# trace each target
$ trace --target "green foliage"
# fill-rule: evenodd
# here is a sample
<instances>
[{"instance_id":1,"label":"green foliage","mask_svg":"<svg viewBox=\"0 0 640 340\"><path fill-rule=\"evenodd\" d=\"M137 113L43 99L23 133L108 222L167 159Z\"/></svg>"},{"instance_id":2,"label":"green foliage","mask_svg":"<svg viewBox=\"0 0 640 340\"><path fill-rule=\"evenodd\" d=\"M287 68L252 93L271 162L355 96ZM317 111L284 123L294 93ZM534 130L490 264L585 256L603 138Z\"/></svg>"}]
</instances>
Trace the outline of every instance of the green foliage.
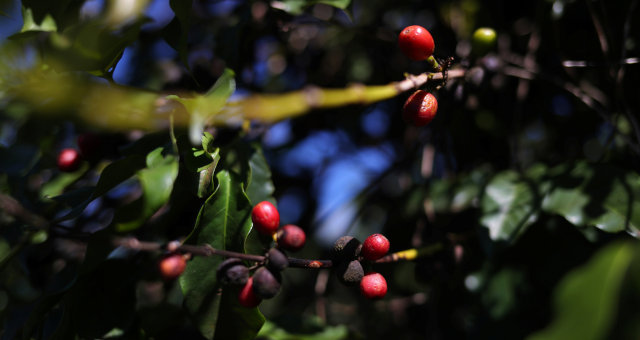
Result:
<instances>
[{"instance_id":1,"label":"green foliage","mask_svg":"<svg viewBox=\"0 0 640 340\"><path fill-rule=\"evenodd\" d=\"M209 339L213 339L216 335L220 338L247 338L256 334L265 320L256 308L248 309L240 306L236 299L237 291L232 288L223 288L218 283L215 268L224 260L218 256L207 257L199 256L190 261L185 272L180 278L180 282L185 299L185 306L191 314L203 335ZM250 218L251 206L237 174L224 170L218 173L217 177L218 185L215 192L209 197L202 207L198 216L195 227L187 242L195 244L208 244L217 249L241 251L244 249L244 241L251 228L251 222ZM220 322L218 318L227 313L232 313L234 322Z\"/></svg>"},{"instance_id":2,"label":"green foliage","mask_svg":"<svg viewBox=\"0 0 640 340\"><path fill-rule=\"evenodd\" d=\"M567 274L557 287L554 293L555 309L554 321L545 329L532 335L527 339L598 339L611 338L611 331L616 321L624 285L628 283L629 271L636 267L639 260L637 244L627 243L617 243L600 250L587 264ZM638 291L637 286L632 289Z\"/></svg>"}]
</instances>

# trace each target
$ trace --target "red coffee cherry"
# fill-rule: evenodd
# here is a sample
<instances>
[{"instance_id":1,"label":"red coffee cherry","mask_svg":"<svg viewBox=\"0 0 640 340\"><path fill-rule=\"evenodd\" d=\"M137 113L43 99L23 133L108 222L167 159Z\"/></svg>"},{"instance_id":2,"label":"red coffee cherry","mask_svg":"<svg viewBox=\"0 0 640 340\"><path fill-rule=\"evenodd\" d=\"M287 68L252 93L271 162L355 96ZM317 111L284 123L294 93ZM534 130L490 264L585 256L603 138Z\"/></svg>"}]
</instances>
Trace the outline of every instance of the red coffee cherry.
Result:
<instances>
[{"instance_id":1,"label":"red coffee cherry","mask_svg":"<svg viewBox=\"0 0 640 340\"><path fill-rule=\"evenodd\" d=\"M186 259L180 254L172 254L162 259L159 264L160 273L163 278L168 281L174 280L180 276L184 271L186 267Z\"/></svg>"},{"instance_id":2,"label":"red coffee cherry","mask_svg":"<svg viewBox=\"0 0 640 340\"><path fill-rule=\"evenodd\" d=\"M259 233L270 236L274 234L278 228L280 220L279 212L274 205L267 201L262 201L253 207L251 215L252 220L254 226Z\"/></svg>"},{"instance_id":3,"label":"red coffee cherry","mask_svg":"<svg viewBox=\"0 0 640 340\"><path fill-rule=\"evenodd\" d=\"M426 60L428 58L433 54L435 48L434 41L428 30L418 25L412 25L403 29L399 35L398 41L399 47L404 54L409 58L416 61Z\"/></svg>"},{"instance_id":4,"label":"red coffee cherry","mask_svg":"<svg viewBox=\"0 0 640 340\"><path fill-rule=\"evenodd\" d=\"M57 160L57 165L60 171L65 172L72 172L77 170L80 166L82 161L80 155L76 149L70 148L66 148L61 151L58 155Z\"/></svg>"},{"instance_id":5,"label":"red coffee cherry","mask_svg":"<svg viewBox=\"0 0 640 340\"><path fill-rule=\"evenodd\" d=\"M437 99L432 94L422 90L417 90L408 98L403 107L403 119L408 123L418 126L423 126L429 123L435 117L438 106Z\"/></svg>"},{"instance_id":6,"label":"red coffee cherry","mask_svg":"<svg viewBox=\"0 0 640 340\"><path fill-rule=\"evenodd\" d=\"M246 283L240 291L238 297L239 303L243 306L249 308L256 307L261 303L261 299L254 293L253 286L253 277L249 277Z\"/></svg>"},{"instance_id":7,"label":"red coffee cherry","mask_svg":"<svg viewBox=\"0 0 640 340\"><path fill-rule=\"evenodd\" d=\"M385 278L380 274L375 272L371 272L364 276L360 282L360 290L362 295L368 299L378 299L382 298L386 295L387 291L387 284Z\"/></svg>"},{"instance_id":8,"label":"red coffee cherry","mask_svg":"<svg viewBox=\"0 0 640 340\"><path fill-rule=\"evenodd\" d=\"M285 249L285 250L296 251L300 249L304 246L306 240L306 236L304 231L298 226L289 224L284 226L278 231L277 236L277 243L279 247Z\"/></svg>"},{"instance_id":9,"label":"red coffee cherry","mask_svg":"<svg viewBox=\"0 0 640 340\"><path fill-rule=\"evenodd\" d=\"M381 234L372 234L364 240L363 246L361 251L361 255L367 260L374 261L386 255L389 249L390 245L389 241L386 237Z\"/></svg>"}]
</instances>

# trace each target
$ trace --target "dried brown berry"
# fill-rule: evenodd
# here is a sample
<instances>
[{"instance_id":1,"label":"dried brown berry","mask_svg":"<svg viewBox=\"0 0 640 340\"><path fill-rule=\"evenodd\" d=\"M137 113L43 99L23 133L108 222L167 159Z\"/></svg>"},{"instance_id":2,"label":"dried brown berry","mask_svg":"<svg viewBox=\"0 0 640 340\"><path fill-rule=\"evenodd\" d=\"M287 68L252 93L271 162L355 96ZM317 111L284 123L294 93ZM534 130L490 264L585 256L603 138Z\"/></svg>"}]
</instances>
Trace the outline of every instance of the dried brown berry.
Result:
<instances>
[{"instance_id":1,"label":"dried brown berry","mask_svg":"<svg viewBox=\"0 0 640 340\"><path fill-rule=\"evenodd\" d=\"M359 255L361 248L361 244L359 240L351 236L342 236L335 242L333 248L331 252L331 256L334 261L340 261L349 260L353 259Z\"/></svg>"},{"instance_id":2,"label":"dried brown berry","mask_svg":"<svg viewBox=\"0 0 640 340\"><path fill-rule=\"evenodd\" d=\"M229 258L224 261L218 266L217 273L217 277L223 284L242 285L246 284L249 277L249 270L240 259L236 258Z\"/></svg>"},{"instance_id":3,"label":"dried brown berry","mask_svg":"<svg viewBox=\"0 0 640 340\"><path fill-rule=\"evenodd\" d=\"M277 295L280 289L281 285L281 278L279 272L271 272L267 267L262 267L257 269L253 276L253 290L255 294L259 297L263 299L267 299L272 298Z\"/></svg>"},{"instance_id":4,"label":"dried brown berry","mask_svg":"<svg viewBox=\"0 0 640 340\"><path fill-rule=\"evenodd\" d=\"M266 255L266 266L270 269L274 271L280 271L288 267L289 263L287 256L280 250L275 248L271 248Z\"/></svg>"},{"instance_id":5,"label":"dried brown berry","mask_svg":"<svg viewBox=\"0 0 640 340\"><path fill-rule=\"evenodd\" d=\"M361 263L357 260L353 260L351 261L342 263L337 267L336 272L340 281L346 285L352 286L356 285L360 282L364 275L364 271Z\"/></svg>"}]
</instances>

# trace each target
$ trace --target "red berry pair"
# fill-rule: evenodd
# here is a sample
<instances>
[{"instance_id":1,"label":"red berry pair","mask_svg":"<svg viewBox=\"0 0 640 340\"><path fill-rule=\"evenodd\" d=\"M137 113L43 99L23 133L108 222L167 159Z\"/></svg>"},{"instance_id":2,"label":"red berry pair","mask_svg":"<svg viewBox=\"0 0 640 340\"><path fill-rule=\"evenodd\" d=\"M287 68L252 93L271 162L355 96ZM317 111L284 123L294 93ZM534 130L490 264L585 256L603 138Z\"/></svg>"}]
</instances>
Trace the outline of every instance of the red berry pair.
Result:
<instances>
[{"instance_id":1,"label":"red berry pair","mask_svg":"<svg viewBox=\"0 0 640 340\"><path fill-rule=\"evenodd\" d=\"M306 236L304 232L300 227L290 224L284 226L279 230L278 230L280 219L279 212L273 204L267 201L262 201L253 207L251 215L253 225L259 233L269 236L273 236L281 248L292 251L296 251L302 248L306 241Z\"/></svg>"}]
</instances>

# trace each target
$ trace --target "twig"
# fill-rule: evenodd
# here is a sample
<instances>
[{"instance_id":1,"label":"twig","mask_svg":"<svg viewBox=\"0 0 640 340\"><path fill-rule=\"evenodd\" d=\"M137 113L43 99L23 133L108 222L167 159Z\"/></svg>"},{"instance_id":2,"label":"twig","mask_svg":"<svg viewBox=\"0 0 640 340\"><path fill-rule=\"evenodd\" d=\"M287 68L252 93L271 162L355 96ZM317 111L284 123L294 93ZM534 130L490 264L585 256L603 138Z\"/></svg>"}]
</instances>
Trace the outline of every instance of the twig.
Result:
<instances>
[{"instance_id":1,"label":"twig","mask_svg":"<svg viewBox=\"0 0 640 340\"><path fill-rule=\"evenodd\" d=\"M214 248L207 244L203 245L189 245L184 244L172 247L173 251L183 252L201 256L211 256L216 255L228 257L233 257L253 262L262 263L266 260L265 256L249 254L218 249ZM384 263L413 260L420 257L430 255L443 249L443 245L439 243L416 249L410 249L387 255L373 263ZM114 245L136 250L147 251L161 251L167 249L167 245L155 242L140 241L132 237L126 237L113 239ZM330 268L334 265L332 260L326 260L304 259L289 257L289 267L317 269L322 268Z\"/></svg>"},{"instance_id":2,"label":"twig","mask_svg":"<svg viewBox=\"0 0 640 340\"><path fill-rule=\"evenodd\" d=\"M4 194L0 194L0 210L4 211L8 214L15 217L32 226L38 229L45 229L49 228L49 222L44 218L27 210L23 205L14 198L8 195Z\"/></svg>"}]
</instances>

